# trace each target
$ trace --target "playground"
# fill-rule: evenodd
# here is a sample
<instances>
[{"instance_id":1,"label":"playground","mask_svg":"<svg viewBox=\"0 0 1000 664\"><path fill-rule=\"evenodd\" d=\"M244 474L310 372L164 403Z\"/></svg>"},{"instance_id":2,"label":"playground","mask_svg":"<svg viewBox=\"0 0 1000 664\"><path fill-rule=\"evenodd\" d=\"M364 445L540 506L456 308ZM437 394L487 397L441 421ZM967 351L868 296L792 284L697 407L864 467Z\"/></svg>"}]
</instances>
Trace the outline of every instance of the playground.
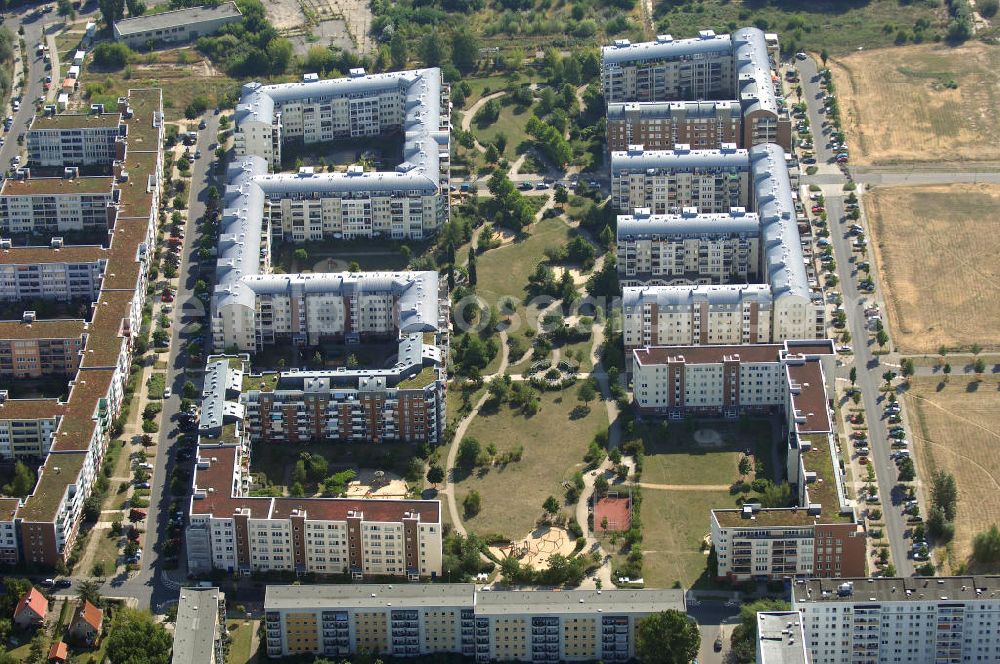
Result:
<instances>
[{"instance_id":1,"label":"playground","mask_svg":"<svg viewBox=\"0 0 1000 664\"><path fill-rule=\"evenodd\" d=\"M627 532L631 526L631 495L610 494L597 500L594 509L594 529L598 532Z\"/></svg>"},{"instance_id":2,"label":"playground","mask_svg":"<svg viewBox=\"0 0 1000 664\"><path fill-rule=\"evenodd\" d=\"M359 479L351 482L347 485L345 497L350 498L381 499L405 499L407 495L407 486L405 481L387 476L385 472L380 470L372 471L362 469L359 473Z\"/></svg>"},{"instance_id":3,"label":"playground","mask_svg":"<svg viewBox=\"0 0 1000 664\"><path fill-rule=\"evenodd\" d=\"M490 547L491 552L500 560L513 556L523 565L539 570L547 569L549 559L556 554L568 556L574 552L575 542L564 528L553 526L542 526L529 533L524 539L504 545Z\"/></svg>"}]
</instances>

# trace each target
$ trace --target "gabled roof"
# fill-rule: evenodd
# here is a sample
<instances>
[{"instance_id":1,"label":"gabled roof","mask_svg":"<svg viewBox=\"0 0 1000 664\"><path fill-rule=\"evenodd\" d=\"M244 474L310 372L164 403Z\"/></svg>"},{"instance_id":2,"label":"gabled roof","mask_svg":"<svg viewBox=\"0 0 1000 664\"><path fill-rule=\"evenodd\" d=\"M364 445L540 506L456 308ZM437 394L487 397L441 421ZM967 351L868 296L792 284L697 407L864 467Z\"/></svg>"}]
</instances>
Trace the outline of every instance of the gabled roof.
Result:
<instances>
[{"instance_id":1,"label":"gabled roof","mask_svg":"<svg viewBox=\"0 0 1000 664\"><path fill-rule=\"evenodd\" d=\"M103 611L85 599L83 604L78 607L73 620L74 625L81 621L85 622L97 632L100 631L103 621Z\"/></svg>"},{"instance_id":2,"label":"gabled roof","mask_svg":"<svg viewBox=\"0 0 1000 664\"><path fill-rule=\"evenodd\" d=\"M48 604L47 600L37 588L32 587L21 599L18 603L14 613L15 617L21 615L24 610L29 609L42 619L46 615Z\"/></svg>"},{"instance_id":3,"label":"gabled roof","mask_svg":"<svg viewBox=\"0 0 1000 664\"><path fill-rule=\"evenodd\" d=\"M65 642L59 641L52 645L48 654L48 662L52 664L52 662L65 662L68 658L68 648Z\"/></svg>"}]
</instances>

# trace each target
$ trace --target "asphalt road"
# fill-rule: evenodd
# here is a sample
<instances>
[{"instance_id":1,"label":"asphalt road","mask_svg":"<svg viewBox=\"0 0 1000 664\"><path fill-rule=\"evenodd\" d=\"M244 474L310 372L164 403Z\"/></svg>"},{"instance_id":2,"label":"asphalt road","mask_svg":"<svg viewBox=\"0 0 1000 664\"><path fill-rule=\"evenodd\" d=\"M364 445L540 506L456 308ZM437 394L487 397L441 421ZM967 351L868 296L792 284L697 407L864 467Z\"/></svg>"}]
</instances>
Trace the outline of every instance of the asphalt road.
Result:
<instances>
[{"instance_id":1,"label":"asphalt road","mask_svg":"<svg viewBox=\"0 0 1000 664\"><path fill-rule=\"evenodd\" d=\"M156 609L177 596L176 582L186 579L186 559L182 543L178 556L180 565L177 570L164 571L160 563L163 545L167 542L171 503L178 498L171 493L170 480L174 467L180 462L193 472L193 460L177 461L178 439L177 417L180 410L184 382L191 380L201 389L201 371L188 373L186 347L193 337L208 331L193 333L193 323L206 323L202 314L207 310L194 293L194 285L200 277L199 263L192 259L197 249L197 219L205 213L205 190L211 182L209 175L212 153L207 146L214 142L218 129L218 116L207 116L207 128L200 131L197 145L190 150L201 149L203 157L193 160L188 216L184 229L185 240L178 272L180 279L173 305L170 346L167 356L168 369L166 383L173 391L172 396L163 401L162 417L151 483L150 513L140 571L121 584L110 580L107 594L135 597L141 606ZM181 496L182 511L187 497Z\"/></svg>"},{"instance_id":2,"label":"asphalt road","mask_svg":"<svg viewBox=\"0 0 1000 664\"><path fill-rule=\"evenodd\" d=\"M858 370L857 386L861 389L872 455L883 512L884 529L898 576L909 576L913 575L913 561L909 557L909 549L904 533L907 528L901 509L901 495L894 491L898 472L895 464L889 457L890 449L884 410L885 401L878 389L882 381L881 376L886 369L874 353L874 342L869 340L863 303L875 301L876 295L861 293L858 289L858 274L852 256L853 237L846 233L851 222L847 222L843 191L839 186L835 195L830 189L825 194L825 204L837 266L844 306L854 349L854 360ZM802 75L803 96L807 101L809 124L817 131L822 127L822 98L815 61L809 59L795 63ZM825 147L828 140L828 134L814 134L818 161L828 163L835 161L832 152ZM841 174L835 182L826 183L843 185L847 180ZM877 281L877 270L872 270L871 274Z\"/></svg>"},{"instance_id":3,"label":"asphalt road","mask_svg":"<svg viewBox=\"0 0 1000 664\"><path fill-rule=\"evenodd\" d=\"M34 100L43 94L43 79L46 74L42 57L35 54L34 46L44 39L45 29L56 30L61 23L61 19L52 12L36 18L29 18L35 7L22 7L5 15L4 26L16 36L19 26L23 25L27 59L22 64L27 65L26 87L22 95L22 104L17 112L11 113L10 100L5 100L3 118L9 114L13 116L14 122L11 130L3 133L5 144L0 150L0 167L6 171L15 155L21 154L24 159L24 146L18 146L17 138L20 134L26 132L28 124L35 114ZM16 76L12 82L12 95L18 95L17 80ZM15 50L15 57L22 57L19 52Z\"/></svg>"}]
</instances>

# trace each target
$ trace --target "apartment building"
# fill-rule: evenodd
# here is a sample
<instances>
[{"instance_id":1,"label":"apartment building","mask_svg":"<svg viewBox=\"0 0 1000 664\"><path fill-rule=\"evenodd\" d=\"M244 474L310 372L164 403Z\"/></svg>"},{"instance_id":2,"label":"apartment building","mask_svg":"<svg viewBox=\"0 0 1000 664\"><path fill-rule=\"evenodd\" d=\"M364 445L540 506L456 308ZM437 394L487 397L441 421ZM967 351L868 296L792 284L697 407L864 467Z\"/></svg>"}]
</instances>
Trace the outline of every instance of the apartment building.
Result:
<instances>
[{"instance_id":1,"label":"apartment building","mask_svg":"<svg viewBox=\"0 0 1000 664\"><path fill-rule=\"evenodd\" d=\"M758 612L756 617L757 625L756 664L810 664L809 650L807 650L801 615L794 611L775 611L771 612Z\"/></svg>"},{"instance_id":2,"label":"apartment building","mask_svg":"<svg viewBox=\"0 0 1000 664\"><path fill-rule=\"evenodd\" d=\"M264 163L245 162L231 171L232 180L249 170L240 181L261 188L268 203L269 222L276 237L292 242L361 237L390 237L394 239L421 239L432 236L449 215L450 145L450 102L439 69L428 69L370 75L355 69L349 78L322 80L308 74L302 83L263 86L257 83L245 84L235 116L235 152L240 157L258 156ZM401 132L404 138L403 161L392 171L366 171L360 166L351 166L346 173L317 173L305 167L296 174L267 174L267 169L280 170L282 142L293 140L308 144L342 138L375 136ZM257 215L261 206L254 204L248 214Z\"/></svg>"},{"instance_id":3,"label":"apartment building","mask_svg":"<svg viewBox=\"0 0 1000 664\"><path fill-rule=\"evenodd\" d=\"M627 349L649 345L729 344L779 342L789 339L820 338L825 336L825 311L821 289L808 276L796 221L795 201L781 147L773 144L755 146L747 151L749 176L752 183L746 196L759 221L757 273L763 284L735 283L706 285L627 286L623 288L623 337ZM629 242L625 246L626 265L622 270L628 270ZM639 267L637 247L635 269Z\"/></svg>"},{"instance_id":4,"label":"apartment building","mask_svg":"<svg viewBox=\"0 0 1000 664\"><path fill-rule=\"evenodd\" d=\"M481 661L626 661L635 657L635 625L644 617L663 610L686 611L683 590L525 591L478 591L473 583L440 584L292 586L268 586L264 601L266 646L268 657L314 654L340 656L365 653L398 656L460 654Z\"/></svg>"},{"instance_id":5,"label":"apartment building","mask_svg":"<svg viewBox=\"0 0 1000 664\"><path fill-rule=\"evenodd\" d=\"M751 283L759 281L759 249L760 223L756 214L737 207L724 214L700 214L693 208L687 208L677 215L654 215L647 209L637 209L633 214L617 216L617 261L619 280L622 286Z\"/></svg>"},{"instance_id":6,"label":"apartment building","mask_svg":"<svg viewBox=\"0 0 1000 664\"><path fill-rule=\"evenodd\" d=\"M446 423L445 399L446 379L443 352L436 344L424 344L420 335L410 335L399 342L396 364L386 369L287 370L280 373L251 374L248 356L211 357L207 365L200 428L203 435L217 432L223 426L239 421L255 442L270 444L311 442L315 441L440 443Z\"/></svg>"},{"instance_id":7,"label":"apartment building","mask_svg":"<svg viewBox=\"0 0 1000 664\"><path fill-rule=\"evenodd\" d=\"M434 578L442 574L442 529L439 501L419 500L250 497L249 446L247 435L238 422L226 425L216 437L202 433L198 449L185 539L189 572L204 573L217 569L242 575L254 572L281 571L327 575L349 574L358 580L367 576L394 576L411 579Z\"/></svg>"},{"instance_id":8,"label":"apartment building","mask_svg":"<svg viewBox=\"0 0 1000 664\"><path fill-rule=\"evenodd\" d=\"M230 1L217 4L208 4L124 19L114 23L114 38L134 48L146 48L150 45L178 44L196 40L201 36L212 35L225 25L242 21L243 17L235 2Z\"/></svg>"},{"instance_id":9,"label":"apartment building","mask_svg":"<svg viewBox=\"0 0 1000 664\"><path fill-rule=\"evenodd\" d=\"M737 101L666 101L649 103L629 102L609 103L607 109L607 136L609 152L627 151L629 146L640 145L649 151L672 150L679 145L687 145L696 150L717 150L726 144L740 144L742 140L741 124L742 118L740 106Z\"/></svg>"},{"instance_id":10,"label":"apartment building","mask_svg":"<svg viewBox=\"0 0 1000 664\"><path fill-rule=\"evenodd\" d=\"M127 125L122 119L121 113L103 113L103 105L95 105L94 111L86 114L58 114L51 112L34 119L26 135L28 166L32 168L63 168L68 166L89 167L106 167L122 154L125 146Z\"/></svg>"},{"instance_id":11,"label":"apartment building","mask_svg":"<svg viewBox=\"0 0 1000 664\"><path fill-rule=\"evenodd\" d=\"M68 168L63 177L31 177L29 172L20 179L6 179L0 187L0 232L15 234L48 234L69 231L92 231L105 232L113 223L112 208L119 201L113 178L104 176L80 177L74 168Z\"/></svg>"},{"instance_id":12,"label":"apartment building","mask_svg":"<svg viewBox=\"0 0 1000 664\"><path fill-rule=\"evenodd\" d=\"M789 150L791 142L791 122L780 93L780 84L772 75L772 48L767 35L755 27L736 30L732 35L718 35L710 30L702 30L697 38L676 40L669 35L659 35L655 41L632 44L628 39L616 40L613 45L602 48L601 57L602 88L608 104L627 103L656 103L678 101L720 100L738 105L741 118L739 140L733 141L745 148L764 143L776 143ZM632 126L642 126L639 121Z\"/></svg>"},{"instance_id":13,"label":"apartment building","mask_svg":"<svg viewBox=\"0 0 1000 664\"><path fill-rule=\"evenodd\" d=\"M218 588L186 587L181 590L178 601L173 638L171 664L221 664L225 663L226 608L225 595Z\"/></svg>"},{"instance_id":14,"label":"apartment building","mask_svg":"<svg viewBox=\"0 0 1000 664\"><path fill-rule=\"evenodd\" d=\"M139 330L147 286L148 265L155 234L161 180L162 96L157 90L130 90L128 97L119 98L118 111L126 125L130 144L121 158L108 166L115 174L107 179L117 193L101 234L108 239L107 249L81 248L90 258L74 257L75 249L60 244L47 248L0 247L3 264L21 264L27 251L40 256L41 263L90 262L95 253L107 263L86 325L79 362L65 399L4 400L0 407L0 450L4 456L44 456L35 488L27 498L18 501L13 518L17 543L15 554L19 562L50 569L67 559L76 539L84 503L90 495L109 441L112 422L119 413L129 372L134 336ZM38 325L39 338L45 335L46 322ZM0 530L0 556L4 554Z\"/></svg>"},{"instance_id":15,"label":"apartment building","mask_svg":"<svg viewBox=\"0 0 1000 664\"><path fill-rule=\"evenodd\" d=\"M51 299L67 302L77 300L88 302L96 300L100 290L102 277L108 261L108 250L99 245L63 245L60 238L50 242L50 246L14 246L9 239L0 239L0 301L7 302L40 299Z\"/></svg>"},{"instance_id":16,"label":"apartment building","mask_svg":"<svg viewBox=\"0 0 1000 664\"><path fill-rule=\"evenodd\" d=\"M291 275L261 274L242 276L226 269L221 276L239 277L238 281L219 279L212 305L212 331L215 348L219 350L235 347L243 351L251 351L277 343L314 346L325 340L352 343L374 341L394 341L407 334L437 333L447 328L447 304L439 295L439 280L436 272L378 272L295 274Z\"/></svg>"},{"instance_id":17,"label":"apartment building","mask_svg":"<svg viewBox=\"0 0 1000 664\"><path fill-rule=\"evenodd\" d=\"M838 440L829 399L834 392L834 355L832 341L805 340L783 344L778 355L780 365L776 378L773 363L766 360L775 348L718 349L714 357L697 354L713 352L691 348L663 350L665 364L658 373L645 366L639 388L648 407L671 413L686 413L685 401L691 398L695 412L715 409L730 417L748 410L773 409L783 413L787 480L793 488L794 506L770 509L748 502L739 509L713 509L710 514L711 537L718 557L718 577L738 581L749 579L781 579L791 577L834 577L865 574L866 533L845 490ZM694 358L687 367L687 356Z\"/></svg>"},{"instance_id":18,"label":"apartment building","mask_svg":"<svg viewBox=\"0 0 1000 664\"><path fill-rule=\"evenodd\" d=\"M692 150L688 144L678 144L673 150L661 151L646 150L641 146L632 146L625 152L611 152L611 203L620 210L649 209L652 214L680 213L684 208L694 208L703 213L726 213L733 208L748 208L750 204L750 163L747 150L737 149L735 144L724 144L719 150Z\"/></svg>"},{"instance_id":19,"label":"apartment building","mask_svg":"<svg viewBox=\"0 0 1000 664\"><path fill-rule=\"evenodd\" d=\"M84 320L35 320L32 312L27 312L21 321L0 321L0 378L37 378L49 375L66 375L75 373L79 366L87 337L86 331L87 325Z\"/></svg>"},{"instance_id":20,"label":"apartment building","mask_svg":"<svg viewBox=\"0 0 1000 664\"><path fill-rule=\"evenodd\" d=\"M785 359L802 353L833 358L832 342L828 340L807 341L790 341L780 344L767 344L683 346L653 346L632 350L633 390L637 407L643 413L663 415L678 419L693 414L734 418L747 412L769 412L783 409L787 400L788 382L785 372Z\"/></svg>"},{"instance_id":21,"label":"apartment building","mask_svg":"<svg viewBox=\"0 0 1000 664\"><path fill-rule=\"evenodd\" d=\"M797 580L792 587L792 607L800 616L811 661L817 664L889 664L893 663L924 664L1000 661L1000 576L965 576L930 578L845 578Z\"/></svg>"}]
</instances>

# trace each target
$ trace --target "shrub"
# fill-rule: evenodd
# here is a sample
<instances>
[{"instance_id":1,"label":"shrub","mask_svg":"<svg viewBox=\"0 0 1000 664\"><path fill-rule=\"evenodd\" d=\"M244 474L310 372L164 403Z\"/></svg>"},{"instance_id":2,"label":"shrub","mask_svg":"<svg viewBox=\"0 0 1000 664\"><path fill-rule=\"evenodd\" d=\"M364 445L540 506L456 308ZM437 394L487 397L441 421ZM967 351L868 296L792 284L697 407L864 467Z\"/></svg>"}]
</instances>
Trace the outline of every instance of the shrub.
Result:
<instances>
[{"instance_id":1,"label":"shrub","mask_svg":"<svg viewBox=\"0 0 1000 664\"><path fill-rule=\"evenodd\" d=\"M106 69L120 69L126 66L132 58L134 54L128 46L121 42L102 42L95 47L93 54L93 63L98 67Z\"/></svg>"}]
</instances>

